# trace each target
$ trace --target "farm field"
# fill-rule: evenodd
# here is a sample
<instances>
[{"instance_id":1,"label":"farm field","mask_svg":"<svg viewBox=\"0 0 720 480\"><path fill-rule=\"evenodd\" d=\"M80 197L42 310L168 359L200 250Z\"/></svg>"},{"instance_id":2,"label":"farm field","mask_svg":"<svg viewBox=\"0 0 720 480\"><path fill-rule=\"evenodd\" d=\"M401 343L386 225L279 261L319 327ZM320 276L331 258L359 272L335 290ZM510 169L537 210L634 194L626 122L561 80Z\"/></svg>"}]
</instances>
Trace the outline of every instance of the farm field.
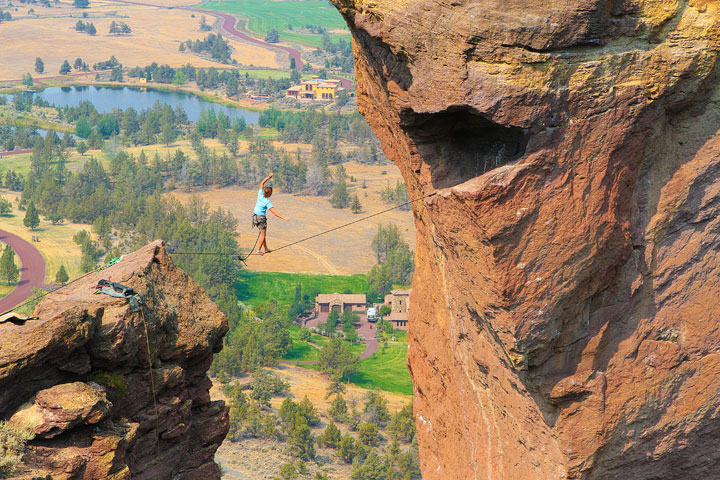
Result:
<instances>
[{"instance_id":1,"label":"farm field","mask_svg":"<svg viewBox=\"0 0 720 480\"><path fill-rule=\"evenodd\" d=\"M35 78L57 76L62 63L66 58L72 63L75 58L80 57L89 65L107 60L114 55L125 67L144 66L156 61L176 68L190 62L197 67L224 66L189 53L178 52L179 43L190 39L195 40L205 37L209 33L200 31L201 15L181 10L159 10L155 8L102 0L91 2L91 7L84 10L73 8L70 0L63 0L49 8L37 4L14 6L9 9L15 20L3 24L0 34L0 45L12 45L13 48L0 48L0 63L3 67L0 81L17 80L26 72L31 72ZM275 68L279 65L274 51L228 38L233 50L233 58L245 65ZM130 35L109 35L109 26L112 21L123 21L133 29ZM97 34L92 36L73 30L79 19L96 24ZM33 62L38 55L45 63L45 74L35 74ZM0 0L0 9L7 9L10 1ZM29 8L34 8L35 14L28 15ZM213 24L214 18L207 18L208 23ZM162 21L158 23L158 16L162 16Z\"/></svg>"},{"instance_id":2,"label":"farm field","mask_svg":"<svg viewBox=\"0 0 720 480\"><path fill-rule=\"evenodd\" d=\"M392 223L397 225L406 240L414 250L416 240L412 213L408 211L394 210L387 213L285 249L262 256L251 256L248 261L250 270L258 271L344 275L366 273L377 263L370 246L380 223ZM349 176L355 177L357 181L348 183L350 195L357 194L364 211L355 215L348 209L335 209L328 202L328 197L293 195L277 191L273 194L272 201L278 212L292 219L286 222L272 216L268 218L268 244L271 249L328 230L390 207L381 199L380 192L387 185L393 186L401 178L399 171L394 165L370 166L350 162L344 164ZM221 207L230 211L239 221L237 238L242 249L250 249L256 240L258 231L251 228L250 219L257 196L257 190L233 186L223 188L189 193L177 191L171 193L185 204L194 194L206 201L213 208ZM292 152L294 147L286 145L285 148ZM361 188L364 180L367 188Z\"/></svg>"},{"instance_id":3,"label":"farm field","mask_svg":"<svg viewBox=\"0 0 720 480\"><path fill-rule=\"evenodd\" d=\"M344 21L336 9L323 0L283 1L247 0L237 1L211 1L201 6L205 9L219 11L242 16L248 19L248 30L264 36L272 29L276 29L280 34L280 42L296 42L315 47L322 46L322 34L311 34L305 27L309 25L320 26L327 30L335 42L341 37L349 42L351 37ZM292 24L292 31L288 28Z\"/></svg>"}]
</instances>

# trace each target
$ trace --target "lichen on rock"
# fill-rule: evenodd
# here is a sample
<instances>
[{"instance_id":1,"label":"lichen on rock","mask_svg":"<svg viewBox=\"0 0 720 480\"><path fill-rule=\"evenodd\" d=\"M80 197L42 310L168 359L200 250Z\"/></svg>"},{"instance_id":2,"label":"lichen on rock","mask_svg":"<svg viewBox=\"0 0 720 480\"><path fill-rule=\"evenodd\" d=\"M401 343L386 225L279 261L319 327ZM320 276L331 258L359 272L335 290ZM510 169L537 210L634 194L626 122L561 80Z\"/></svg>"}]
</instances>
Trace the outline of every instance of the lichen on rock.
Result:
<instances>
[{"instance_id":1,"label":"lichen on rock","mask_svg":"<svg viewBox=\"0 0 720 480\"><path fill-rule=\"evenodd\" d=\"M438 192L431 200L413 203L418 237L409 334L409 365L413 378L423 478L523 478L624 479L713 478L720 469L720 455L707 439L720 435L716 412L720 404L718 308L713 301L720 291L717 260L720 199L720 4L705 0L563 1L331 0L348 21L354 40L359 107L379 137L386 155L400 167L412 199Z\"/></svg>"},{"instance_id":2,"label":"lichen on rock","mask_svg":"<svg viewBox=\"0 0 720 480\"><path fill-rule=\"evenodd\" d=\"M30 320L23 326L0 324L0 417L32 427L37 437L28 443L21 467L30 472L52 475L54 479L220 479L220 471L214 461L214 453L228 432L228 412L223 402L211 402L209 395L210 382L206 374L214 353L222 349L222 339L228 330L227 320L203 290L173 264L159 240L125 257L121 262L50 294L34 310L38 320ZM142 309L134 313L125 299L94 293L98 280L108 278L131 287L144 299Z\"/></svg>"}]
</instances>

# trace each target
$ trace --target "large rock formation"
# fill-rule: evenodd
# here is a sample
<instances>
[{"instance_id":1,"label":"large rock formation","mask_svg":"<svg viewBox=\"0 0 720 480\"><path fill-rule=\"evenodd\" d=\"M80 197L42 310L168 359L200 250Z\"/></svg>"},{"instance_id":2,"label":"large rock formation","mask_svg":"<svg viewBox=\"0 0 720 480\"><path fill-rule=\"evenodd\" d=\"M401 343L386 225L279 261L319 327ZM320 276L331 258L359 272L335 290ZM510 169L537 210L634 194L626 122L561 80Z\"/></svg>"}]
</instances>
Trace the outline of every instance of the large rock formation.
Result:
<instances>
[{"instance_id":1,"label":"large rock formation","mask_svg":"<svg viewBox=\"0 0 720 480\"><path fill-rule=\"evenodd\" d=\"M222 339L228 329L227 320L200 287L174 265L159 241L131 254L110 268L90 275L49 295L34 309L38 320L31 320L24 326L0 324L0 417L33 429L36 436L29 444L20 469L27 472L27 478L51 474L53 479L148 479L220 479L220 473L213 456L228 431L227 407L221 402L211 402L209 395L210 382L206 374L214 353L222 347ZM143 299L139 309L133 308L126 299L95 293L94 285L102 278L132 287Z\"/></svg>"},{"instance_id":2,"label":"large rock formation","mask_svg":"<svg viewBox=\"0 0 720 480\"><path fill-rule=\"evenodd\" d=\"M385 153L401 168L412 199L435 192L439 195L414 204L418 241L411 307L409 364L415 384L415 404L424 479L639 479L720 478L720 452L713 441L720 436L720 308L714 301L720 294L720 218L720 90L719 86L720 2L707 0L541 1L513 0L333 0L350 25L354 39L360 108L382 141Z\"/></svg>"}]
</instances>

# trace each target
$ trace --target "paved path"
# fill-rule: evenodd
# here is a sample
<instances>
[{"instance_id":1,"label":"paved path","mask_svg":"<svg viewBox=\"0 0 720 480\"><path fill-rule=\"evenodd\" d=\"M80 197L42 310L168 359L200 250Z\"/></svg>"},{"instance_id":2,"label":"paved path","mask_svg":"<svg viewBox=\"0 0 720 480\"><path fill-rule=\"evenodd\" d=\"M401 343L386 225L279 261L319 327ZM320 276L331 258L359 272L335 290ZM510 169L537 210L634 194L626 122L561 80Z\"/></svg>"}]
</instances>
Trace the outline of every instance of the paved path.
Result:
<instances>
[{"instance_id":1,"label":"paved path","mask_svg":"<svg viewBox=\"0 0 720 480\"><path fill-rule=\"evenodd\" d=\"M0 157L29 153L32 153L33 149L27 149L23 150L18 150L10 151L0 152Z\"/></svg>"},{"instance_id":2,"label":"paved path","mask_svg":"<svg viewBox=\"0 0 720 480\"><path fill-rule=\"evenodd\" d=\"M359 355L360 361L369 358L378 351L379 345L377 339L377 325L368 321L366 314L358 314L360 321L356 328L356 332L365 339L366 349ZM327 321L329 313L321 313L321 314L307 321L305 325L308 328L314 328ZM314 361L290 361L282 363L301 365L312 365L318 363Z\"/></svg>"},{"instance_id":3,"label":"paved path","mask_svg":"<svg viewBox=\"0 0 720 480\"><path fill-rule=\"evenodd\" d=\"M31 244L19 237L7 231L0 230L0 241L10 245L15 251L22 263L20 280L17 287L4 297L0 298L0 314L11 310L16 306L20 304L32 295L33 288L44 288L46 265L44 259L38 250Z\"/></svg>"},{"instance_id":4,"label":"paved path","mask_svg":"<svg viewBox=\"0 0 720 480\"><path fill-rule=\"evenodd\" d=\"M174 7L127 0L111 0L115 2L121 3L166 9L171 9L182 10L214 16L222 20L222 29L229 35L245 42L261 46L265 48L282 51L288 54L291 59L295 58L296 67L298 70L302 69L304 64L299 51L290 47L265 42L244 33L240 31L236 28L237 18L229 14L211 10L200 9L189 7Z\"/></svg>"}]
</instances>

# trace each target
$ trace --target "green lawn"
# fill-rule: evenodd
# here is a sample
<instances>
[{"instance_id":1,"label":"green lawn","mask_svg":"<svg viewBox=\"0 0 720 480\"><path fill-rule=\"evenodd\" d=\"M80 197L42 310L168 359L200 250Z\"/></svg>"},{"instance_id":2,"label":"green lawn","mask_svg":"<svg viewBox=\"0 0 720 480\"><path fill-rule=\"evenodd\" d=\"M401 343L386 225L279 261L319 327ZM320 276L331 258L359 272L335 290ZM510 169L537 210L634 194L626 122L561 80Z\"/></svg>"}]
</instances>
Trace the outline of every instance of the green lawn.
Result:
<instances>
[{"instance_id":1,"label":"green lawn","mask_svg":"<svg viewBox=\"0 0 720 480\"><path fill-rule=\"evenodd\" d=\"M367 291L368 287L365 275L341 276L302 274L271 272L260 272L244 269L238 272L238 280L235 285L236 292L239 300L253 307L267 302L272 299L277 301L280 306L287 308L294 302L296 284L301 283L303 294L332 293L350 291L354 293L363 293Z\"/></svg>"},{"instance_id":2,"label":"green lawn","mask_svg":"<svg viewBox=\"0 0 720 480\"><path fill-rule=\"evenodd\" d=\"M212 1L201 6L204 8L242 16L248 19L248 29L264 36L272 29L276 29L280 34L281 41L295 42L318 47L322 44L322 34L312 34L304 30L298 31L309 25L320 26L327 30L336 30L341 29L347 33L347 26L338 11L325 0L277 1L255 0L236 0L232 1ZM341 35L330 35L335 43L340 38L350 41L349 33Z\"/></svg>"},{"instance_id":3,"label":"green lawn","mask_svg":"<svg viewBox=\"0 0 720 480\"><path fill-rule=\"evenodd\" d=\"M351 383L369 389L377 389L390 392L408 395L413 395L412 383L406 363L407 343L391 343L382 355L379 350L373 357L360 361L360 374L351 377Z\"/></svg>"}]
</instances>

